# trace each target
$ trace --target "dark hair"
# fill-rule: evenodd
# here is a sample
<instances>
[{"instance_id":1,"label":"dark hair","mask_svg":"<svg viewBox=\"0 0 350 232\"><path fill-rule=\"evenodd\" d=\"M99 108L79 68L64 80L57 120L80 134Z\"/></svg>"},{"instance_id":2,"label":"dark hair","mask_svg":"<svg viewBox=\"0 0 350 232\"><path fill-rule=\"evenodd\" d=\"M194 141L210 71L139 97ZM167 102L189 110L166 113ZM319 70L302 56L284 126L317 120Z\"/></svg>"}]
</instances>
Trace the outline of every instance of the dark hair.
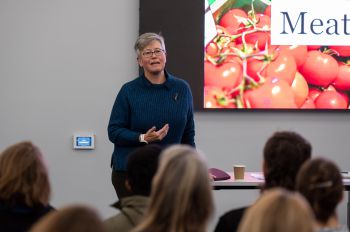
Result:
<instances>
[{"instance_id":1,"label":"dark hair","mask_svg":"<svg viewBox=\"0 0 350 232\"><path fill-rule=\"evenodd\" d=\"M300 135L294 132L286 131L282 131L280 132L275 132L268 140L265 145L263 153L264 153L265 173L265 184L264 189L275 187L281 187L285 188L289 190L295 190L295 182L296 176L300 168L305 161L311 158L311 154L312 148L309 142Z\"/></svg>"},{"instance_id":2,"label":"dark hair","mask_svg":"<svg viewBox=\"0 0 350 232\"><path fill-rule=\"evenodd\" d=\"M297 177L297 189L300 193L304 195L309 202L314 212L316 218L318 222L326 223L331 216L335 214L336 208L339 202L341 201L343 192L343 184L341 175L339 169L336 164L329 160L322 158L318 158L305 163L300 170Z\"/></svg>"},{"instance_id":3,"label":"dark hair","mask_svg":"<svg viewBox=\"0 0 350 232\"><path fill-rule=\"evenodd\" d=\"M151 188L153 176L154 176L157 170L159 157L162 149L159 145L153 144L149 144L151 145L146 145L137 149L129 155L127 163L127 179L130 185L133 194L148 196L150 195Z\"/></svg>"}]
</instances>

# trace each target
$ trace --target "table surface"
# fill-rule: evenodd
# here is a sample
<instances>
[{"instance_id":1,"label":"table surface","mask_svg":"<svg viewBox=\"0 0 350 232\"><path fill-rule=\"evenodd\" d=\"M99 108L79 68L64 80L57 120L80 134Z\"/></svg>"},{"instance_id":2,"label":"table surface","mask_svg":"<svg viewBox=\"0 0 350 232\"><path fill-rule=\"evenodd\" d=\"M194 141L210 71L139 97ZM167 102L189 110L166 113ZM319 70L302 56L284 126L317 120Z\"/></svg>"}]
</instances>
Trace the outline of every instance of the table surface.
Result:
<instances>
[{"instance_id":1,"label":"table surface","mask_svg":"<svg viewBox=\"0 0 350 232\"><path fill-rule=\"evenodd\" d=\"M226 173L230 175L230 179L219 181L213 181L212 184L215 190L216 189L259 189L260 187L264 182L264 180L262 172L245 172L244 180L235 180L234 177L233 172L228 172ZM346 179L343 179L344 186L346 191L350 191L350 179L348 178L344 178Z\"/></svg>"}]
</instances>

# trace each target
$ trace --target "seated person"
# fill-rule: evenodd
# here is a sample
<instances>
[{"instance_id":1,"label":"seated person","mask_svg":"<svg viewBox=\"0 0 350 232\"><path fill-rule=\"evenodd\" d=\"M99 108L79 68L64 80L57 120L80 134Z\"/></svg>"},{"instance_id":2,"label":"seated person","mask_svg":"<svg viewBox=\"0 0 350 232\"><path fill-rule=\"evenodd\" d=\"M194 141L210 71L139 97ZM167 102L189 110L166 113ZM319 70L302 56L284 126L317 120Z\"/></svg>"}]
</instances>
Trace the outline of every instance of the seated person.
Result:
<instances>
[{"instance_id":1,"label":"seated person","mask_svg":"<svg viewBox=\"0 0 350 232\"><path fill-rule=\"evenodd\" d=\"M29 232L105 232L105 228L102 221L100 217L95 210L89 207L81 205L72 205L56 211L50 213L38 221Z\"/></svg>"},{"instance_id":2,"label":"seated person","mask_svg":"<svg viewBox=\"0 0 350 232\"><path fill-rule=\"evenodd\" d=\"M150 144L139 148L130 154L127 163L127 178L125 183L126 189L130 192L130 196L122 198L119 202L113 205L119 209L120 209L120 213L108 219L104 223L108 232L116 231L121 232L131 231L140 221L144 214L149 202L149 198L152 180L157 170L159 157L161 152L161 146L154 144Z\"/></svg>"},{"instance_id":3,"label":"seated person","mask_svg":"<svg viewBox=\"0 0 350 232\"><path fill-rule=\"evenodd\" d=\"M295 192L293 193L281 188L274 188L264 192L254 205L253 205L248 209L243 218L238 230L240 232L314 232L313 223L313 214L308 204L302 195Z\"/></svg>"},{"instance_id":4,"label":"seated person","mask_svg":"<svg viewBox=\"0 0 350 232\"><path fill-rule=\"evenodd\" d=\"M213 212L213 207L212 188L209 177L208 168L205 162L198 152L193 148L187 145L173 145L162 152L158 170L153 180L149 207L142 222L132 232L175 232L203 232L207 231L208 222Z\"/></svg>"},{"instance_id":5,"label":"seated person","mask_svg":"<svg viewBox=\"0 0 350 232\"><path fill-rule=\"evenodd\" d=\"M51 189L47 170L43 160L43 156L38 148L30 142L20 142L9 147L0 154L0 231L13 232L20 232L28 231L31 226L43 216L54 209L49 204Z\"/></svg>"},{"instance_id":6,"label":"seated person","mask_svg":"<svg viewBox=\"0 0 350 232\"><path fill-rule=\"evenodd\" d=\"M341 174L336 164L329 160L318 158L317 159L311 160L305 163L300 170L297 177L297 190L306 197L315 215L316 221L316 227L318 232L348 232L348 229L346 225L340 225L338 219L336 211L337 206L343 198L343 194L344 188Z\"/></svg>"},{"instance_id":7,"label":"seated person","mask_svg":"<svg viewBox=\"0 0 350 232\"><path fill-rule=\"evenodd\" d=\"M312 148L309 142L300 135L294 132L283 131L274 133L268 140L265 145L263 153L263 172L265 179L265 183L262 190L269 189L275 187L281 187L293 191L295 190L295 181L297 173L302 164L310 158ZM215 232L224 232L229 231L233 232L237 231L241 219L247 207L232 210L226 213L219 218L219 221L215 229Z\"/></svg>"}]
</instances>

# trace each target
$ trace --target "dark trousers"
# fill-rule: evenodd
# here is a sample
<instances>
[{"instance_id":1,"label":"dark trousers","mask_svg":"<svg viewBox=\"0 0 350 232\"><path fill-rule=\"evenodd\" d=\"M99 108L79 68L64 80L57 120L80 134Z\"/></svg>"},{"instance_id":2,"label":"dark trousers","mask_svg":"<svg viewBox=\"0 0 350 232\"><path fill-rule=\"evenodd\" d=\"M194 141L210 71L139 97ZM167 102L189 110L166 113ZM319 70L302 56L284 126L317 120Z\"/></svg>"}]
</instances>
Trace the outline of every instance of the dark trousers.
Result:
<instances>
[{"instance_id":1,"label":"dark trousers","mask_svg":"<svg viewBox=\"0 0 350 232\"><path fill-rule=\"evenodd\" d=\"M132 194L126 189L125 182L127 178L127 176L126 171L118 171L112 170L112 175L111 177L114 188L119 199L123 198L124 197L130 196Z\"/></svg>"}]
</instances>

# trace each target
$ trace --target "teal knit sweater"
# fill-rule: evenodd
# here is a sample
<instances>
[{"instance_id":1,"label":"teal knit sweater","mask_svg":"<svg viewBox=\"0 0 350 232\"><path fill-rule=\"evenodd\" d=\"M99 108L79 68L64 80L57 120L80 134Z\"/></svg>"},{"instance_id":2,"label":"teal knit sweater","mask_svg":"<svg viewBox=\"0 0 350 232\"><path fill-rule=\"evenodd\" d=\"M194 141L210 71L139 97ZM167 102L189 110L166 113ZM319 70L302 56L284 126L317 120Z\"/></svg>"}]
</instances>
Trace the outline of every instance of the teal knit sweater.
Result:
<instances>
[{"instance_id":1,"label":"teal knit sweater","mask_svg":"<svg viewBox=\"0 0 350 232\"><path fill-rule=\"evenodd\" d=\"M114 145L114 149L111 163L114 170L119 171L126 170L127 155L138 147L145 144L139 142L139 135L147 132L151 127L155 126L158 130L168 123L169 127L168 133L164 139L158 143L163 146L171 144L188 144L195 147L194 137L195 133L193 114L193 103L192 94L189 85L183 80L177 78L166 72L166 82L162 84L153 84L147 80L145 76L143 75L123 85L117 96L112 110L108 127L108 133L109 139Z\"/></svg>"}]
</instances>

